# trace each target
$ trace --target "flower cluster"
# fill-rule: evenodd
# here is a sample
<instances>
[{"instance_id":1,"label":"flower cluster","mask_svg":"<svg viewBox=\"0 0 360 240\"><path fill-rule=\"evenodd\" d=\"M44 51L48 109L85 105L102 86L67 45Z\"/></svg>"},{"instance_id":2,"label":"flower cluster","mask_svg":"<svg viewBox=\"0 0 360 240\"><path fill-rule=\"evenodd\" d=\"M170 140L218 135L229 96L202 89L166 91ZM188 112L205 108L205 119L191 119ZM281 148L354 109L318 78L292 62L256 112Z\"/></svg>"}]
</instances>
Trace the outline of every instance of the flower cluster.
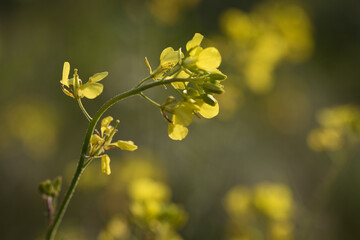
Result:
<instances>
[{"instance_id":1,"label":"flower cluster","mask_svg":"<svg viewBox=\"0 0 360 240\"><path fill-rule=\"evenodd\" d=\"M104 79L108 74L108 72L97 73L90 77L87 83L83 84L77 73L77 69L74 69L74 77L69 79L70 67L69 62L65 62L63 68L62 79L60 82L62 85L62 89L65 94L73 98L77 99L85 97L89 99L94 99L102 93L103 89L103 85L98 82Z\"/></svg>"},{"instance_id":2,"label":"flower cluster","mask_svg":"<svg viewBox=\"0 0 360 240\"><path fill-rule=\"evenodd\" d=\"M292 218L294 211L294 204L291 191L287 185L265 182L264 182L258 184L251 188L239 185L232 188L226 195L224 202L225 209L231 218L229 224L229 239L268 239L275 240L292 239L292 232L294 227L292 222Z\"/></svg>"},{"instance_id":3,"label":"flower cluster","mask_svg":"<svg viewBox=\"0 0 360 240\"><path fill-rule=\"evenodd\" d=\"M187 217L186 213L181 206L170 202L170 189L165 183L147 178L139 178L131 183L129 190L129 194L131 202L130 209L134 223L148 236L154 236L148 239L167 239L180 240L182 239L176 231L179 228L186 222Z\"/></svg>"},{"instance_id":4,"label":"flower cluster","mask_svg":"<svg viewBox=\"0 0 360 240\"><path fill-rule=\"evenodd\" d=\"M168 128L169 137L174 140L181 140L185 138L188 132L187 126L192 122L193 115L202 116L205 118L213 118L218 114L219 110L218 101L214 98L214 94L220 94L224 92L224 87L219 83L227 78L217 69L220 65L221 61L221 56L218 50L214 47L202 48L200 45L203 39L202 34L196 33L192 40L188 41L186 45L186 54L182 53L181 49L176 51L170 47L163 50L160 57L160 65L156 70L152 71L150 66L147 62L151 76L156 80L172 79L176 78L180 81L172 83L172 87L181 95L182 99L178 101L173 97L169 97L165 103L161 107L161 111L163 115L169 123ZM173 116L170 119L167 115L167 113Z\"/></svg>"},{"instance_id":5,"label":"flower cluster","mask_svg":"<svg viewBox=\"0 0 360 240\"><path fill-rule=\"evenodd\" d=\"M310 148L315 151L333 151L341 149L344 145L349 144L360 141L360 111L357 107L349 105L344 105L331 108L324 109L319 112L317 117L320 127L314 129L309 133L307 141Z\"/></svg>"},{"instance_id":6,"label":"flower cluster","mask_svg":"<svg viewBox=\"0 0 360 240\"><path fill-rule=\"evenodd\" d=\"M109 175L111 174L110 163L110 158L107 154L103 154L106 150L115 148L119 148L122 150L133 151L137 149L137 146L131 141L127 141L119 140L115 142L112 142L113 137L117 131L116 127L118 126L119 120L117 120L115 126L111 126L110 124L114 119L110 116L102 119L101 126L101 133L98 132L92 135L90 141L90 145L89 158L101 158L101 165L102 173Z\"/></svg>"}]
</instances>

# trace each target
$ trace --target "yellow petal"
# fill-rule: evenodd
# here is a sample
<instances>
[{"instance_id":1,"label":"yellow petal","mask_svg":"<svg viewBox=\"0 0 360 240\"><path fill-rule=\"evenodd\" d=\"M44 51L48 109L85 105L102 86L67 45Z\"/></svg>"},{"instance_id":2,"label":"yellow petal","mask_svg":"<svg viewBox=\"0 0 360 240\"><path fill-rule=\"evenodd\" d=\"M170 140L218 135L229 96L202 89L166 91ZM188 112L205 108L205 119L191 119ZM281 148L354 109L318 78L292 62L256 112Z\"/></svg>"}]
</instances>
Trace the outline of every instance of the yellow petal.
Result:
<instances>
[{"instance_id":1,"label":"yellow petal","mask_svg":"<svg viewBox=\"0 0 360 240\"><path fill-rule=\"evenodd\" d=\"M180 89L185 89L185 86L189 83L187 82L173 82L172 84L175 88ZM185 71L181 71L176 75L174 76L177 78L187 78L191 75L187 74Z\"/></svg>"},{"instance_id":2,"label":"yellow petal","mask_svg":"<svg viewBox=\"0 0 360 240\"><path fill-rule=\"evenodd\" d=\"M219 111L219 106L217 102L216 101L215 106L212 106L206 103L201 100L197 100L197 104L200 108L198 112L200 114L205 118L209 119L214 117L218 115Z\"/></svg>"},{"instance_id":3,"label":"yellow petal","mask_svg":"<svg viewBox=\"0 0 360 240\"><path fill-rule=\"evenodd\" d=\"M111 174L110 163L110 159L108 155L106 154L101 156L101 167L102 173L107 174L105 175L109 175Z\"/></svg>"},{"instance_id":4,"label":"yellow petal","mask_svg":"<svg viewBox=\"0 0 360 240\"><path fill-rule=\"evenodd\" d=\"M93 75L93 76L89 78L89 82L96 82L100 81L105 78L108 74L108 72L100 72L102 73L97 73Z\"/></svg>"},{"instance_id":5,"label":"yellow petal","mask_svg":"<svg viewBox=\"0 0 360 240\"><path fill-rule=\"evenodd\" d=\"M104 140L98 135L97 134L93 134L90 139L91 146L92 145L94 145Z\"/></svg>"},{"instance_id":6,"label":"yellow petal","mask_svg":"<svg viewBox=\"0 0 360 240\"><path fill-rule=\"evenodd\" d=\"M113 117L109 116L107 117L102 119L101 124L101 135L103 136L104 131L108 128L109 124L113 121Z\"/></svg>"},{"instance_id":7,"label":"yellow petal","mask_svg":"<svg viewBox=\"0 0 360 240\"><path fill-rule=\"evenodd\" d=\"M169 48L164 49L161 54L160 59L160 65L164 68L171 68L177 64L179 60L179 55L178 51L176 51L171 47L167 47Z\"/></svg>"},{"instance_id":8,"label":"yellow petal","mask_svg":"<svg viewBox=\"0 0 360 240\"><path fill-rule=\"evenodd\" d=\"M197 47L195 48L190 52L190 56L193 57L198 56L203 50L203 48L201 47Z\"/></svg>"},{"instance_id":9,"label":"yellow petal","mask_svg":"<svg viewBox=\"0 0 360 240\"><path fill-rule=\"evenodd\" d=\"M212 71L220 66L221 60L221 56L219 52L216 48L212 47L211 47L204 49L199 55L199 56L196 62L197 67L198 67L204 70Z\"/></svg>"},{"instance_id":10,"label":"yellow petal","mask_svg":"<svg viewBox=\"0 0 360 240\"><path fill-rule=\"evenodd\" d=\"M126 141L120 140L115 143L110 144L118 147L122 150L131 151L137 150L136 149L138 148L137 145L135 145L133 141Z\"/></svg>"},{"instance_id":11,"label":"yellow petal","mask_svg":"<svg viewBox=\"0 0 360 240\"><path fill-rule=\"evenodd\" d=\"M180 124L178 125L188 126L192 122L193 116L193 112L198 110L198 106L192 103L188 102L181 102L175 107L174 111L173 118L172 120L174 124Z\"/></svg>"},{"instance_id":12,"label":"yellow petal","mask_svg":"<svg viewBox=\"0 0 360 240\"><path fill-rule=\"evenodd\" d=\"M200 46L201 43L204 37L204 36L198 33L195 33L195 34L192 40L188 41L186 45L186 50L188 51L196 47Z\"/></svg>"},{"instance_id":13,"label":"yellow petal","mask_svg":"<svg viewBox=\"0 0 360 240\"><path fill-rule=\"evenodd\" d=\"M181 140L185 138L188 132L188 129L182 125L175 124L169 123L168 128L168 134L171 139L176 140Z\"/></svg>"},{"instance_id":14,"label":"yellow petal","mask_svg":"<svg viewBox=\"0 0 360 240\"><path fill-rule=\"evenodd\" d=\"M62 80L60 82L64 85L68 87L69 87L68 78L70 71L70 66L69 62L64 62L62 76Z\"/></svg>"},{"instance_id":15,"label":"yellow petal","mask_svg":"<svg viewBox=\"0 0 360 240\"><path fill-rule=\"evenodd\" d=\"M95 98L101 94L103 90L103 85L99 83L95 83L87 82L87 83L83 85L80 87L79 96L82 97L84 96L89 99L93 99Z\"/></svg>"}]
</instances>

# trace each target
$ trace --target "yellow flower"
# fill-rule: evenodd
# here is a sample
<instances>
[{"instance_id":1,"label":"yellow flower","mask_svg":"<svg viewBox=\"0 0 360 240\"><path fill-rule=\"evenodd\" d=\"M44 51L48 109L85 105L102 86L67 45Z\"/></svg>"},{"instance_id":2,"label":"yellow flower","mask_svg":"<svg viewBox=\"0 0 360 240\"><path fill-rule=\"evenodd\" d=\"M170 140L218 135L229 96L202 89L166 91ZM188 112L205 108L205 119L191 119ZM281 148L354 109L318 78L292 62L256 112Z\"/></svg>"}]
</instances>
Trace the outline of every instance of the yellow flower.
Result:
<instances>
[{"instance_id":1,"label":"yellow flower","mask_svg":"<svg viewBox=\"0 0 360 240\"><path fill-rule=\"evenodd\" d=\"M169 48L164 49L161 54L160 57L160 63L159 67L153 72L149 74L153 74L154 78L158 80L163 78L163 75L167 73L167 71L168 71L175 67L179 62L183 55L180 50L175 51L172 47L167 47Z\"/></svg>"},{"instance_id":2,"label":"yellow flower","mask_svg":"<svg viewBox=\"0 0 360 240\"><path fill-rule=\"evenodd\" d=\"M116 127L119 122L120 121L116 121L115 128L109 124L114 120L111 116L109 116L101 120L101 130L100 134L93 134L90 139L90 147L89 156L96 158L101 158L101 167L104 174L110 175L111 172L110 167L110 159L107 154L99 155L103 153L107 150L118 147L122 150L131 151L135 151L138 147L131 141L127 141L119 140L115 142L112 142L112 139L116 132L117 132Z\"/></svg>"},{"instance_id":3,"label":"yellow flower","mask_svg":"<svg viewBox=\"0 0 360 240\"><path fill-rule=\"evenodd\" d=\"M280 184L266 183L266 182L257 185L254 190L254 204L257 209L270 218L276 220L287 220L291 217L293 209L293 201L291 191L286 185Z\"/></svg>"},{"instance_id":4,"label":"yellow flower","mask_svg":"<svg viewBox=\"0 0 360 240\"><path fill-rule=\"evenodd\" d=\"M221 63L221 56L218 50L214 47L210 47L203 49L200 45L203 39L203 35L196 33L193 38L193 39L188 42L186 46L186 48L189 53L189 57L184 60L184 65L191 70L194 70L194 68L197 68L210 72L217 70Z\"/></svg>"},{"instance_id":5,"label":"yellow flower","mask_svg":"<svg viewBox=\"0 0 360 240\"><path fill-rule=\"evenodd\" d=\"M108 72L100 72L102 73L97 73L93 75L93 76L89 78L88 82L80 86L78 93L81 98L85 97L89 99L93 99L100 95L102 93L103 89L103 85L99 83L98 82L104 79L108 74Z\"/></svg>"},{"instance_id":6,"label":"yellow flower","mask_svg":"<svg viewBox=\"0 0 360 240\"><path fill-rule=\"evenodd\" d=\"M184 139L187 135L188 131L187 126L189 126L193 118L193 114L198 113L204 117L209 119L215 117L219 111L219 107L217 101L213 107L200 99L190 101L181 101L176 105L174 109L172 118L172 122L169 123L168 128L168 134L171 139L176 140L180 140Z\"/></svg>"},{"instance_id":7,"label":"yellow flower","mask_svg":"<svg viewBox=\"0 0 360 240\"><path fill-rule=\"evenodd\" d=\"M101 165L102 173L107 174L105 175L109 175L111 174L110 163L110 159L108 155L106 154L105 154L101 156Z\"/></svg>"},{"instance_id":8,"label":"yellow flower","mask_svg":"<svg viewBox=\"0 0 360 240\"><path fill-rule=\"evenodd\" d=\"M108 72L103 72L94 74L93 76L89 78L88 82L84 84L82 84L82 82L77 74L77 70L75 68L75 73L73 78L69 79L70 67L70 66L69 62L65 62L63 66L62 80L60 82L62 85L62 89L65 94L71 97L76 98L81 98L85 97L89 99L93 99L100 95L102 93L103 89L103 85L99 83L98 82L104 79L108 74ZM71 90L70 86L74 86ZM79 81L76 84L75 80Z\"/></svg>"}]
</instances>

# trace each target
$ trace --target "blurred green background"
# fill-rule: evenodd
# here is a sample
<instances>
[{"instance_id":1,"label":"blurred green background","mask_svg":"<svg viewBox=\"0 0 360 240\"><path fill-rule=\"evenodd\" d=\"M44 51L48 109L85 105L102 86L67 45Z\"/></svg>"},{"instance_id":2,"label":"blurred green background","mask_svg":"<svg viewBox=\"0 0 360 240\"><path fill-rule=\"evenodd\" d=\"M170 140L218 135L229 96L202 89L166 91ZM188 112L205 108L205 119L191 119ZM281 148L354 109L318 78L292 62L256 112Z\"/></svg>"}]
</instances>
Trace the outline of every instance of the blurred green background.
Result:
<instances>
[{"instance_id":1,"label":"blurred green background","mask_svg":"<svg viewBox=\"0 0 360 240\"><path fill-rule=\"evenodd\" d=\"M261 239L359 239L360 209L360 169L358 141L360 70L360 39L359 2L354 0L309 1L217 0L38 1L34 0L6 0L0 2L0 69L1 77L0 98L1 119L0 132L0 180L1 196L0 239L41 239L46 229L45 206L36 188L41 181L60 175L64 176L64 192L69 183L78 159L88 122L74 101L62 93L59 82L64 61L79 69L79 74L84 80L95 72L108 71L110 75L103 81L104 93L95 100L83 102L91 116L109 98L134 86L148 74L143 57L148 58L154 69L158 64L161 51L168 46L185 48L185 44L197 31L205 36L204 45L218 48L223 58L220 70L229 76L225 83L226 94L219 96L220 114L212 120L196 120L189 128L189 135L181 142L172 141L167 135L167 125L158 110L139 97L134 97L111 107L109 114L120 120L118 139L132 139L140 148L135 152L114 151L110 153L112 161L112 173L109 177L100 173L100 162L95 162L87 169L59 230L59 239L135 239L134 201L130 186L140 179L148 179L143 190L156 195L156 191L162 191L161 200L182 209L183 226L175 229L179 235L154 239ZM158 88L147 93L162 103L172 91ZM155 218L146 231L158 231L162 225ZM320 127L324 129L308 137L310 132ZM117 219L113 225L109 226L112 219Z\"/></svg>"}]
</instances>

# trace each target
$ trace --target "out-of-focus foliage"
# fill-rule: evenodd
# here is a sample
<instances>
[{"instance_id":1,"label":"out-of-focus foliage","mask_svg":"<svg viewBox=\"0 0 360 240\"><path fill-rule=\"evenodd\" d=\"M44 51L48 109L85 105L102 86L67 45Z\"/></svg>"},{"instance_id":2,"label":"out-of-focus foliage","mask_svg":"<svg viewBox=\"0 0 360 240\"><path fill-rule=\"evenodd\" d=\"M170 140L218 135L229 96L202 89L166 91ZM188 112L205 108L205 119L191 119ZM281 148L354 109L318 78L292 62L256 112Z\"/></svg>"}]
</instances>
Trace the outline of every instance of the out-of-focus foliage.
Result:
<instances>
[{"instance_id":1,"label":"out-of-focus foliage","mask_svg":"<svg viewBox=\"0 0 360 240\"><path fill-rule=\"evenodd\" d=\"M197 6L201 0L148 0L147 2L151 13L153 16L155 18L160 22L165 25L173 25L179 22L184 12Z\"/></svg>"},{"instance_id":2,"label":"out-of-focus foliage","mask_svg":"<svg viewBox=\"0 0 360 240\"><path fill-rule=\"evenodd\" d=\"M227 228L227 238L232 240L239 239L255 240L256 239L286 240L294 238L293 228L294 229L293 219L295 211L295 205L290 188L286 185L277 183L264 182L257 184L251 188L239 185L235 186L228 191L224 199L224 206L229 216Z\"/></svg>"},{"instance_id":3,"label":"out-of-focus foliage","mask_svg":"<svg viewBox=\"0 0 360 240\"><path fill-rule=\"evenodd\" d=\"M161 170L157 168L148 160L140 157L130 158L120 167L123 174L123 186L128 190L122 193L122 197L127 199L125 206L121 206L123 211L129 207L129 212L121 217L113 217L99 235L98 240L127 239L181 240L183 238L175 231L186 222L187 215L183 208L176 204L170 201L171 191L165 182L160 180L155 180L162 178Z\"/></svg>"},{"instance_id":4,"label":"out-of-focus foliage","mask_svg":"<svg viewBox=\"0 0 360 240\"><path fill-rule=\"evenodd\" d=\"M248 87L255 93L265 93L272 89L274 84L274 72L277 66L283 61L288 61L296 63L306 60L313 50L313 46L312 27L309 18L303 8L298 4L286 1L269 1L257 5L251 12L247 13L239 9L233 8L226 10L222 15L220 19L220 26L226 37L221 40L223 44L226 59L243 77Z\"/></svg>"},{"instance_id":5,"label":"out-of-focus foliage","mask_svg":"<svg viewBox=\"0 0 360 240\"><path fill-rule=\"evenodd\" d=\"M317 120L320 126L309 133L307 140L309 146L312 150L317 151L333 151L338 150L345 146L350 146L360 141L360 112L358 106L346 105L323 109L317 114Z\"/></svg>"},{"instance_id":6,"label":"out-of-focus foliage","mask_svg":"<svg viewBox=\"0 0 360 240\"><path fill-rule=\"evenodd\" d=\"M131 235L135 223L131 221L129 186L138 179L145 179L165 185L169 190L168 204L177 203L186 209L188 220L184 227L175 231L185 239L217 240L232 236L231 223L234 216L222 207L224 193L237 183L246 192L236 206L239 213L249 205L257 220L251 219L239 229L245 229L257 236L275 232L289 233L295 239L301 239L314 203L312 196L334 162L327 161L330 155L346 156L345 165L326 198L329 204L322 204L318 224L314 224L314 239L360 239L358 228L360 195L359 154L355 124L341 120L341 125L329 125L317 120L321 109L329 109L326 119L356 119L360 90L358 2L353 0L283 1L248 0L238 1L207 0L203 1L158 0L106 1L68 1L8 0L0 2L0 70L1 76L0 99L0 173L1 205L0 239L33 239L44 234L46 227L45 207L35 187L44 179L63 175L63 190L68 186L76 166L87 122L71 98L64 97L58 82L62 73L59 67L67 60L80 69L80 77L107 70L111 73L102 83L110 85L93 101L83 98L83 103L91 116L108 98L133 87L148 74L143 60L145 55L153 66L159 65L159 53L168 46L185 51L185 44L197 31L205 35L204 45L218 48L222 58L220 70L229 76L224 85L227 93L216 96L220 106L218 118L188 126L191 133L180 144L169 140L165 122L157 110L136 97L113 106L108 114L122 121L118 128L122 138L134 140L143 149L150 149L153 155L110 150L112 175L102 175L100 161L94 161L85 171L59 231L59 239L96 239L103 231L126 238ZM262 181L291 183L292 203L296 202L296 211L287 225L282 222L277 224L254 206L254 184ZM160 89L147 92L155 100L164 100L173 89ZM268 227L257 224L263 218ZM64 197L62 189L59 199Z\"/></svg>"},{"instance_id":7,"label":"out-of-focus foliage","mask_svg":"<svg viewBox=\"0 0 360 240\"><path fill-rule=\"evenodd\" d=\"M57 114L54 110L51 105L39 100L32 100L29 96L30 100L22 100L16 101L8 105L0 114L2 119L1 130L2 133L0 139L1 145L6 147L22 149L30 156L36 159L46 159L57 150L58 126ZM13 144L16 146L11 146Z\"/></svg>"}]
</instances>

